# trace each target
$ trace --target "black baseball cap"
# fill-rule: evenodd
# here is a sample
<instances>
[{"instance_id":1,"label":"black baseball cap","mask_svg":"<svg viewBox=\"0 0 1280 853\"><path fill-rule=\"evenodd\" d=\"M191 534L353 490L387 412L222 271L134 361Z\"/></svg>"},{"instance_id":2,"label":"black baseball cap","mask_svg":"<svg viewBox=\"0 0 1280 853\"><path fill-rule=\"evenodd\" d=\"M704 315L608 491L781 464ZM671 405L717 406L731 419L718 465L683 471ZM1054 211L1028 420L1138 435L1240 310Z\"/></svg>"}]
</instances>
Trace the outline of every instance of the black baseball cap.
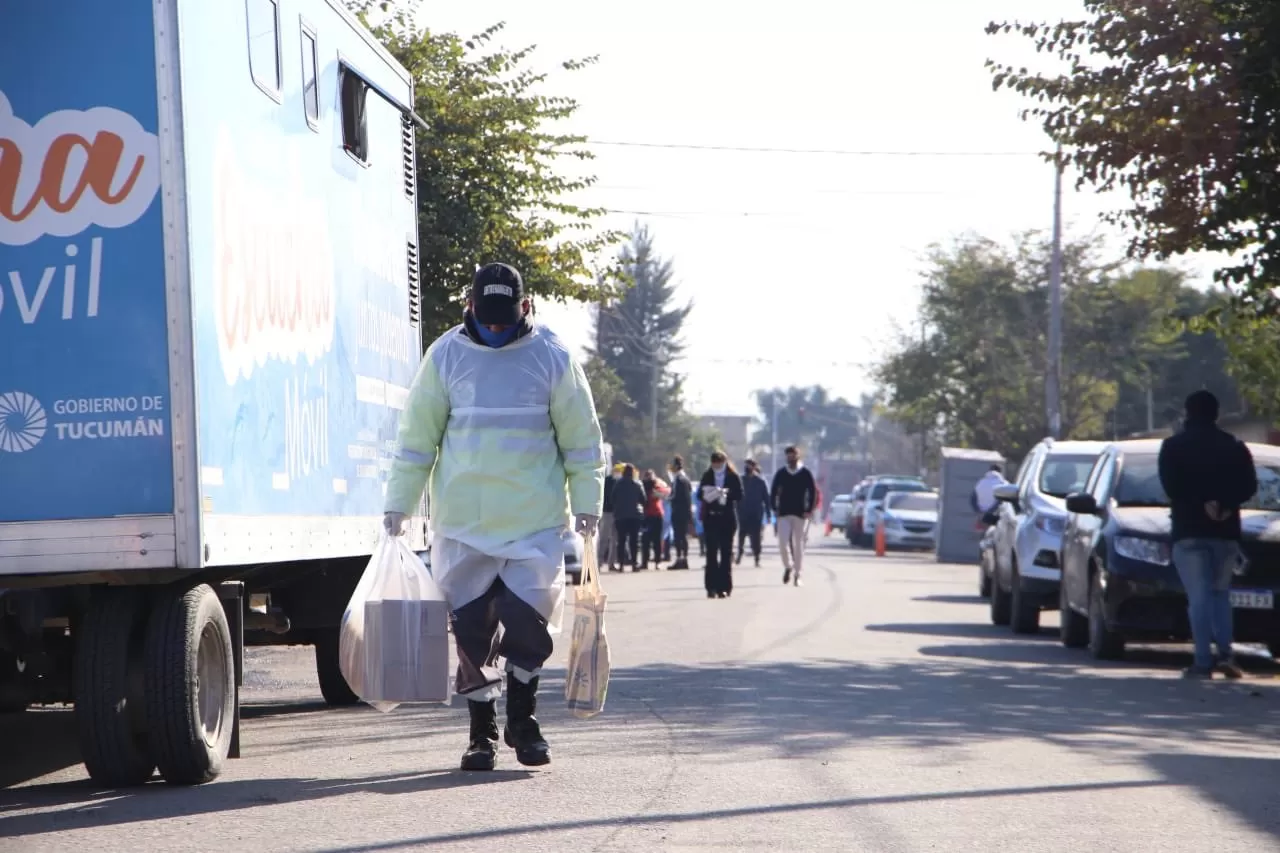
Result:
<instances>
[{"instance_id":1,"label":"black baseball cap","mask_svg":"<svg viewBox=\"0 0 1280 853\"><path fill-rule=\"evenodd\" d=\"M491 263L480 268L475 274L471 291L471 299L475 320L482 325L496 325L509 326L518 325L522 319L521 307L524 300L523 280L519 272L512 266L501 263Z\"/></svg>"}]
</instances>

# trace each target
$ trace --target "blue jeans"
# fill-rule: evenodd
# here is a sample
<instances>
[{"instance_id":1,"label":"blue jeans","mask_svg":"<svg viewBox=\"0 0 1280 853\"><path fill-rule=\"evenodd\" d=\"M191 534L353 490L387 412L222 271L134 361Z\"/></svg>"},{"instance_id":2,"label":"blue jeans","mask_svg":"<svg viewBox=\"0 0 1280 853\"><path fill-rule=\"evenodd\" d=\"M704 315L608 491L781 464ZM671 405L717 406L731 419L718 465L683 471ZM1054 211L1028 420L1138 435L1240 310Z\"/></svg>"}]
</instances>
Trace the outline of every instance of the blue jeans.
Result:
<instances>
[{"instance_id":1,"label":"blue jeans","mask_svg":"<svg viewBox=\"0 0 1280 853\"><path fill-rule=\"evenodd\" d=\"M1231 578L1239 556L1239 545L1235 541L1212 539L1185 539L1174 544L1172 554L1174 564L1187 595L1189 618L1195 649L1195 666L1200 669L1211 669L1215 663L1210 641L1216 646L1219 660L1229 660L1232 653L1233 626L1230 593Z\"/></svg>"}]
</instances>

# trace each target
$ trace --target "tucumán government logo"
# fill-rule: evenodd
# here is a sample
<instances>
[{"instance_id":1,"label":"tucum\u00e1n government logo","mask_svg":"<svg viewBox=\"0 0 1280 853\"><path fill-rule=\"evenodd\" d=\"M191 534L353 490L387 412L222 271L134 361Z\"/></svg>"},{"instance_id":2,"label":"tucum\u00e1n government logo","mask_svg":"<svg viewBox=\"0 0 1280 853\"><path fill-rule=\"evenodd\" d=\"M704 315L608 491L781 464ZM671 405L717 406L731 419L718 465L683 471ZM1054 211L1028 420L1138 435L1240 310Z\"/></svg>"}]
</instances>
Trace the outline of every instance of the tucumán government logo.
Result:
<instances>
[{"instance_id":1,"label":"tucum\u00e1n government logo","mask_svg":"<svg viewBox=\"0 0 1280 853\"><path fill-rule=\"evenodd\" d=\"M13 391L0 394L0 452L21 453L32 449L41 441L48 429L48 417L41 403L30 395L22 392Z\"/></svg>"}]
</instances>

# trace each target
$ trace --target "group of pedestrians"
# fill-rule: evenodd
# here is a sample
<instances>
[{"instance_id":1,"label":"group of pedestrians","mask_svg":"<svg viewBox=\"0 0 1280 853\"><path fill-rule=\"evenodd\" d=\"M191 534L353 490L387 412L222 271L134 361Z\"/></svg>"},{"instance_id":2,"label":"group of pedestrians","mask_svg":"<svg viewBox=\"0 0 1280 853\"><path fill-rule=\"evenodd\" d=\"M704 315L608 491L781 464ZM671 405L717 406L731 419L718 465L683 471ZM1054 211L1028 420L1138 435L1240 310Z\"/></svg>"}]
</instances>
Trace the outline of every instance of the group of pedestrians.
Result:
<instances>
[{"instance_id":1,"label":"group of pedestrians","mask_svg":"<svg viewBox=\"0 0 1280 853\"><path fill-rule=\"evenodd\" d=\"M701 553L705 556L705 587L708 598L729 598L733 591L733 567L741 563L749 546L756 567L760 566L764 526L772 520L778 535L784 568L783 582L800 586L808 527L816 508L818 489L811 472L803 465L798 448L788 447L785 464L768 484L755 460L747 460L741 474L723 452L716 451L695 486L681 457L676 455L668 467L669 482L659 479L649 470L640 476L634 464L617 463L605 485L603 514L598 558L611 571L644 571L665 561L664 545L671 544L673 570L689 569L689 541L697 530Z\"/></svg>"}]
</instances>

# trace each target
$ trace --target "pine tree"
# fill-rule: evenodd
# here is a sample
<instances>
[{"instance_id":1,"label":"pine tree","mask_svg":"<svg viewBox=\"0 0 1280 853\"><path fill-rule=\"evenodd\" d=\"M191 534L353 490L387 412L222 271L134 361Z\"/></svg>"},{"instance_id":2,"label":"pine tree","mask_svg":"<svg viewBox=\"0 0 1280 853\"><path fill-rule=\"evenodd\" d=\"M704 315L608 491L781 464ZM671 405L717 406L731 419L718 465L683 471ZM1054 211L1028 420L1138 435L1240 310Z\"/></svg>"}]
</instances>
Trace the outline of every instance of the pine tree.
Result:
<instances>
[{"instance_id":1,"label":"pine tree","mask_svg":"<svg viewBox=\"0 0 1280 853\"><path fill-rule=\"evenodd\" d=\"M637 224L619 256L619 265L628 285L618 298L597 306L594 355L619 378L626 404L600 413L607 438L615 444L615 456L657 467L668 453L681 451L690 441L690 421L684 409L682 378L671 367L683 351L681 331L693 305L677 305L673 263L657 255L649 228Z\"/></svg>"}]
</instances>

